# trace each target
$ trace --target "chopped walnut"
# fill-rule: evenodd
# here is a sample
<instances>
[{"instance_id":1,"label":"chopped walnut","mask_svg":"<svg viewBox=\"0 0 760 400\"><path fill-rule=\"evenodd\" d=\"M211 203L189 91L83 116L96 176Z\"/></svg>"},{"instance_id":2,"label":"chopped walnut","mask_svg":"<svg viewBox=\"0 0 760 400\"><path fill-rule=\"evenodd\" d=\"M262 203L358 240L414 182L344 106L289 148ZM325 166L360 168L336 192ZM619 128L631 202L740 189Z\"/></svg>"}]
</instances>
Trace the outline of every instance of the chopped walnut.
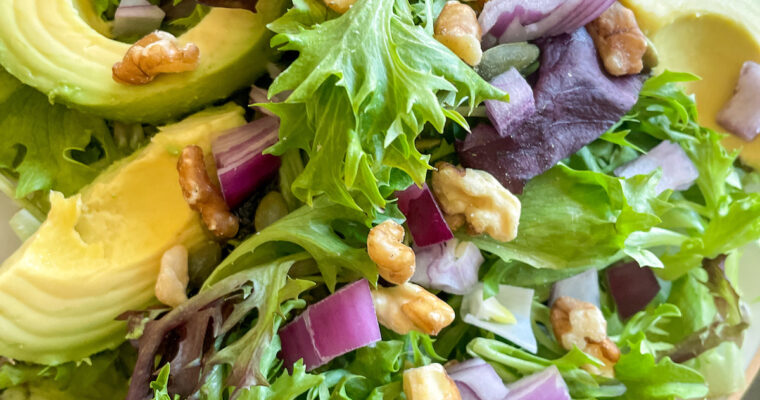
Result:
<instances>
[{"instance_id":1,"label":"chopped walnut","mask_svg":"<svg viewBox=\"0 0 760 400\"><path fill-rule=\"evenodd\" d=\"M482 31L475 12L470 6L454 1L450 1L445 4L434 25L434 38L447 47L469 65L474 66L480 63L482 56L481 41Z\"/></svg>"},{"instance_id":2,"label":"chopped walnut","mask_svg":"<svg viewBox=\"0 0 760 400\"><path fill-rule=\"evenodd\" d=\"M402 243L404 236L404 228L397 223L391 220L387 220L371 229L367 239L367 250L370 257L377 265L380 276L389 282L396 284L402 284L408 281L414 273L415 269L415 252L409 247Z\"/></svg>"},{"instance_id":3,"label":"chopped walnut","mask_svg":"<svg viewBox=\"0 0 760 400\"><path fill-rule=\"evenodd\" d=\"M448 163L442 162L436 165L437 170L432 173L432 188L438 202L445 213L447 222L457 224L463 220L467 222L469 232L474 235L487 233L495 239L504 242L512 240L517 236L521 206L519 199L506 189L491 175L484 171L458 168ZM456 230L456 225L451 227Z\"/></svg>"},{"instance_id":4,"label":"chopped walnut","mask_svg":"<svg viewBox=\"0 0 760 400\"><path fill-rule=\"evenodd\" d=\"M162 73L177 73L191 71L197 68L199 57L199 50L196 45L189 43L180 48L175 37L167 32L156 31L145 36L129 48L122 61L115 63L112 69L113 79L119 83L131 85L144 85L154 80L156 76Z\"/></svg>"},{"instance_id":5,"label":"chopped walnut","mask_svg":"<svg viewBox=\"0 0 760 400\"><path fill-rule=\"evenodd\" d=\"M640 73L644 67L642 59L647 50L647 39L639 28L633 12L616 1L612 6L605 11L595 20L589 23L586 27L593 40L606 69L611 75L618 76Z\"/></svg>"},{"instance_id":6,"label":"chopped walnut","mask_svg":"<svg viewBox=\"0 0 760 400\"><path fill-rule=\"evenodd\" d=\"M557 299L551 309L551 322L555 336L565 350L570 350L575 346L605 363L601 368L589 364L582 367L591 373L608 377L614 377L614 366L620 357L620 352L617 346L607 337L607 323L599 308L590 303L564 296Z\"/></svg>"},{"instance_id":7,"label":"chopped walnut","mask_svg":"<svg viewBox=\"0 0 760 400\"><path fill-rule=\"evenodd\" d=\"M441 364L434 363L421 367L408 369L404 371L403 378L403 387L407 400L461 400L461 395L454 381L450 378Z\"/></svg>"},{"instance_id":8,"label":"chopped walnut","mask_svg":"<svg viewBox=\"0 0 760 400\"><path fill-rule=\"evenodd\" d=\"M219 188L213 185L208 175L204 159L203 150L197 146L189 146L184 148L179 158L177 166L179 177L179 182L185 199L191 208L199 212L205 225L215 236L222 239L234 237L237 232L239 225L238 218L231 213L223 197Z\"/></svg>"},{"instance_id":9,"label":"chopped walnut","mask_svg":"<svg viewBox=\"0 0 760 400\"><path fill-rule=\"evenodd\" d=\"M400 334L406 334L413 330L432 335L436 335L444 328L453 322L456 313L446 302L419 286L411 283L391 287L379 287L372 292L375 309L380 324Z\"/></svg>"},{"instance_id":10,"label":"chopped walnut","mask_svg":"<svg viewBox=\"0 0 760 400\"><path fill-rule=\"evenodd\" d=\"M188 251L183 245L178 245L171 248L164 253L161 259L160 270L155 286L155 294L157 299L162 303L172 307L176 307L187 301L186 290L189 281L188 268Z\"/></svg>"},{"instance_id":11,"label":"chopped walnut","mask_svg":"<svg viewBox=\"0 0 760 400\"><path fill-rule=\"evenodd\" d=\"M356 0L324 0L325 5L331 9L341 14L345 13L352 7Z\"/></svg>"}]
</instances>

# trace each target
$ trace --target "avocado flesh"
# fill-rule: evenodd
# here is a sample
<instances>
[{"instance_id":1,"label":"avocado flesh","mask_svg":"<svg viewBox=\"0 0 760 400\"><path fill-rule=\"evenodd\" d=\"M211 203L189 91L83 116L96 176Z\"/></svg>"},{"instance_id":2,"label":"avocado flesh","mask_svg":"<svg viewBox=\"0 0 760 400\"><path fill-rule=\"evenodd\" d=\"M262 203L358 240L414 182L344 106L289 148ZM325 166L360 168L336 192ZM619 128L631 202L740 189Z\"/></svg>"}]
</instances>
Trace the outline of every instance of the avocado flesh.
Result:
<instances>
[{"instance_id":1,"label":"avocado flesh","mask_svg":"<svg viewBox=\"0 0 760 400\"><path fill-rule=\"evenodd\" d=\"M178 243L190 247L208 238L197 214L188 207L180 189L176 167L178 153L184 146L195 144L210 152L210 141L222 131L245 124L242 107L231 104L199 113L181 122L163 128L144 149L108 169L78 194L67 199L56 193L51 194L51 209L47 219L30 239L0 266L0 355L23 361L52 365L81 360L94 353L115 347L124 341L125 323L114 319L124 311L143 309L154 301L154 287L163 252Z\"/></svg>"},{"instance_id":2,"label":"avocado flesh","mask_svg":"<svg viewBox=\"0 0 760 400\"><path fill-rule=\"evenodd\" d=\"M125 85L115 82L112 77L112 66L122 59L131 45L107 38L86 23L87 13L79 12L82 0L0 0L0 64L21 81L47 94L52 101L60 102L109 119L127 122L158 123L174 119L214 101L229 96L233 91L251 84L265 69L271 54L269 43L271 32L266 29L266 24L282 14L286 5L286 0L259 1L256 14L246 10L215 8L197 25L178 38L181 44L192 42L200 48L200 62L197 69L191 72L162 75L149 84L138 86Z\"/></svg>"},{"instance_id":3,"label":"avocado flesh","mask_svg":"<svg viewBox=\"0 0 760 400\"><path fill-rule=\"evenodd\" d=\"M716 116L733 94L742 65L746 61L760 62L760 3L754 0L622 0L623 4L632 9L642 30L654 43L659 55L659 64L655 72L659 73L667 69L672 71L689 72L700 76L703 80L686 83L687 90L696 96L700 124L721 132L726 132L716 121ZM742 161L756 169L760 169L760 137L749 143L734 135L728 135L722 143L729 149L742 149L740 157Z\"/></svg>"}]
</instances>

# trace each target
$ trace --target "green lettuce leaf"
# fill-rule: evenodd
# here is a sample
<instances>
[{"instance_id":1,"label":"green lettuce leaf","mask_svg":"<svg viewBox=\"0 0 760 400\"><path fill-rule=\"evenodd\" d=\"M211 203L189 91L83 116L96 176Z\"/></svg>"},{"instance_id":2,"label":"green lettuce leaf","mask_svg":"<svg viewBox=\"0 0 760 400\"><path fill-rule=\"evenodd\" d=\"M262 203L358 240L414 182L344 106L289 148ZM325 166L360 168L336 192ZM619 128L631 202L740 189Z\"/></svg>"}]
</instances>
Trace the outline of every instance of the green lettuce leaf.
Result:
<instances>
[{"instance_id":1,"label":"green lettuce leaf","mask_svg":"<svg viewBox=\"0 0 760 400\"><path fill-rule=\"evenodd\" d=\"M620 359L615 366L615 378L625 384L627 389L621 399L665 399L669 400L699 398L704 397L708 392L704 377L697 371L684 365L675 363L666 357L657 362L654 355L643 349L646 338L644 332L640 332L631 339L627 341Z\"/></svg>"},{"instance_id":2,"label":"green lettuce leaf","mask_svg":"<svg viewBox=\"0 0 760 400\"><path fill-rule=\"evenodd\" d=\"M324 380L323 376L306 373L301 359L293 367L293 373L289 375L287 371L283 371L280 376L276 378L270 386L256 386L241 391L237 398L240 400L293 400L317 386L321 384Z\"/></svg>"},{"instance_id":3,"label":"green lettuce leaf","mask_svg":"<svg viewBox=\"0 0 760 400\"><path fill-rule=\"evenodd\" d=\"M562 164L529 181L520 199L523 206L520 221L518 237L509 243L501 243L487 236L483 236L469 239L481 249L497 255L505 261L518 261L536 268L559 269L589 268L593 267L602 268L627 255L634 255L636 248L627 245L626 241L632 233L648 230L661 222L661 217L671 206L666 202L668 193L659 196L655 195L657 175L620 179L602 173L574 170ZM565 276L557 275L558 280Z\"/></svg>"},{"instance_id":4,"label":"green lettuce leaf","mask_svg":"<svg viewBox=\"0 0 760 400\"><path fill-rule=\"evenodd\" d=\"M688 361L684 364L698 371L705 377L708 388L708 397L713 398L730 395L741 390L745 387L745 372L743 368L744 363L740 348L736 343L730 342L724 342L715 348L709 350L694 359Z\"/></svg>"},{"instance_id":5,"label":"green lettuce leaf","mask_svg":"<svg viewBox=\"0 0 760 400\"><path fill-rule=\"evenodd\" d=\"M377 269L374 263L370 260L365 248L366 239L356 247L351 246L345 238L340 236L335 227L336 221L350 222L361 227L364 220L364 213L332 203L326 198L322 197L313 202L313 207L305 206L298 209L242 242L214 271L203 286L207 288L222 279L237 272L285 255L306 251L314 258L325 282L330 290L334 289L340 271L346 280L353 278L364 277L373 283L377 281Z\"/></svg>"},{"instance_id":6,"label":"green lettuce leaf","mask_svg":"<svg viewBox=\"0 0 760 400\"><path fill-rule=\"evenodd\" d=\"M21 198L35 191L54 189L69 196L89 182L105 167L121 155L115 145L105 121L59 105L52 105L44 95L27 86L17 86L0 105L0 168L11 173L17 180L14 196ZM8 91L8 80L0 77L0 84L5 88L0 91Z\"/></svg>"},{"instance_id":7,"label":"green lettuce leaf","mask_svg":"<svg viewBox=\"0 0 760 400\"><path fill-rule=\"evenodd\" d=\"M421 27L416 26L408 0L365 0L358 2L345 14L336 18L321 4L313 0L301 0L283 17L268 26L278 34L272 39L272 46L284 51L298 51L300 56L270 86L270 96L291 89L291 94L284 103L267 105L281 120L280 140L270 151L277 155L292 149L303 149L310 158L304 170L292 185L293 193L309 205L315 196L326 194L333 202L373 214L375 207L384 207L387 194L403 187L394 185L393 170L399 170L421 184L429 167L427 160L414 146L415 139L427 122L440 132L448 118L465 124L461 115L450 109L466 101L471 108L485 99L507 97L484 81L468 66Z\"/></svg>"},{"instance_id":8,"label":"green lettuce leaf","mask_svg":"<svg viewBox=\"0 0 760 400\"><path fill-rule=\"evenodd\" d=\"M179 395L171 396L168 392L168 384L170 373L170 364L166 364L165 366L160 369L157 377L155 381L151 382L150 386L154 393L154 400L179 400Z\"/></svg>"}]
</instances>

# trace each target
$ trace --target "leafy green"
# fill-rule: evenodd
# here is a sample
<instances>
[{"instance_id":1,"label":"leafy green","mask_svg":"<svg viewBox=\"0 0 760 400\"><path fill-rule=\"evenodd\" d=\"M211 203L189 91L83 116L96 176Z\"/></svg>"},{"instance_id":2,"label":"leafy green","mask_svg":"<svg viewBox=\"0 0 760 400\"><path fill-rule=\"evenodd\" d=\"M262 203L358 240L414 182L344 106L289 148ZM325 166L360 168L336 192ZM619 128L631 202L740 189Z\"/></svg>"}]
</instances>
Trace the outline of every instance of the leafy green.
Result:
<instances>
[{"instance_id":1,"label":"leafy green","mask_svg":"<svg viewBox=\"0 0 760 400\"><path fill-rule=\"evenodd\" d=\"M352 247L333 229L333 223L338 220L362 224L365 216L360 212L332 203L323 197L313 202L313 207L305 206L300 208L244 241L219 265L203 286L207 287L236 272L267 262L272 259L305 250L314 258L327 286L332 290L335 286L339 271L351 278L362 276L374 283L377 279L377 269L364 248Z\"/></svg>"},{"instance_id":2,"label":"leafy green","mask_svg":"<svg viewBox=\"0 0 760 400\"><path fill-rule=\"evenodd\" d=\"M708 395L709 398L717 398L723 396L727 396L736 392L745 387L745 374L743 368L744 363L740 348L736 343L730 342L724 342L717 347L709 350L694 359L687 361L686 365L700 372L705 378L709 390Z\"/></svg>"},{"instance_id":3,"label":"leafy green","mask_svg":"<svg viewBox=\"0 0 760 400\"><path fill-rule=\"evenodd\" d=\"M241 391L237 398L240 400L293 400L302 394L319 385L324 381L324 377L320 375L314 375L306 373L301 359L293 367L293 371L290 375L286 370L278 377L274 381L271 386L256 386Z\"/></svg>"},{"instance_id":4,"label":"leafy green","mask_svg":"<svg viewBox=\"0 0 760 400\"><path fill-rule=\"evenodd\" d=\"M631 339L626 342L627 353L624 351L615 367L615 373L616 379L624 383L627 389L621 399L665 399L672 400L679 399L702 398L708 393L704 378L699 372L681 364L677 364L666 357L657 362L654 356L643 348L646 340L644 333L640 332Z\"/></svg>"},{"instance_id":5,"label":"leafy green","mask_svg":"<svg viewBox=\"0 0 760 400\"><path fill-rule=\"evenodd\" d=\"M188 16L180 18L175 19L169 22L168 26L176 28L188 29L196 25L211 11L211 7L206 6L201 4L197 4L193 10Z\"/></svg>"},{"instance_id":6,"label":"leafy green","mask_svg":"<svg viewBox=\"0 0 760 400\"><path fill-rule=\"evenodd\" d=\"M21 399L32 398L41 398L55 400L117 400L125 398L129 379L134 361L135 354L130 345L124 345L118 349L97 354L86 361L81 363L68 363L57 366L34 365L21 362L0 364L0 393L4 391L0 398L16 398Z\"/></svg>"},{"instance_id":7,"label":"leafy green","mask_svg":"<svg viewBox=\"0 0 760 400\"><path fill-rule=\"evenodd\" d=\"M104 120L69 109L61 105L51 105L48 99L42 94L29 87L17 85L0 106L0 167L17 177L18 181L15 190L15 196L20 198L36 191L53 189L71 195L94 178L101 170L120 156ZM0 82L6 89L9 81L3 78Z\"/></svg>"},{"instance_id":8,"label":"leafy green","mask_svg":"<svg viewBox=\"0 0 760 400\"><path fill-rule=\"evenodd\" d=\"M482 338L476 338L467 345L468 353L474 357L479 357L492 364L503 379L508 382L514 381L520 378L543 370L552 365L557 366L570 391L572 398L603 398L621 396L626 389L624 386L612 380L590 374L580 367L587 364L600 365L600 361L575 348L558 359L548 359L533 355L500 341Z\"/></svg>"},{"instance_id":9,"label":"leafy green","mask_svg":"<svg viewBox=\"0 0 760 400\"><path fill-rule=\"evenodd\" d=\"M151 382L150 387L154 392L154 400L179 400L180 395L170 396L168 392L168 384L170 372L170 364L166 364L165 366L160 369L157 377L155 381Z\"/></svg>"},{"instance_id":10,"label":"leafy green","mask_svg":"<svg viewBox=\"0 0 760 400\"><path fill-rule=\"evenodd\" d=\"M402 171L418 183L422 183L429 168L427 160L414 146L414 140L428 122L440 132L448 118L464 124L462 115L450 109L466 101L472 107L487 98L506 98L501 92L484 81L455 55L437 41L424 29L415 24L408 0L365 0L358 2L345 14L336 18L317 0L301 0L294 3L294 8L268 27L278 33L272 40L273 47L286 51L298 51L300 56L270 86L270 96L288 90L293 91L284 103L267 105L281 120L280 140L270 151L278 155L297 148L305 151L310 160L292 186L295 196L310 205L315 196L326 194L333 202L373 214L376 207L385 206L384 194L403 187L393 180L395 170Z\"/></svg>"},{"instance_id":11,"label":"leafy green","mask_svg":"<svg viewBox=\"0 0 760 400\"><path fill-rule=\"evenodd\" d=\"M635 249L626 245L626 241L633 232L648 230L660 223L660 216L671 207L666 203L667 193L660 196L655 195L657 176L639 176L628 179L621 179L591 171L578 171L561 164L528 182L520 199L523 206L520 218L519 236L513 242L501 243L486 236L469 239L480 248L496 255L506 261L518 261L536 268L561 269L604 267L625 256L634 254Z\"/></svg>"}]
</instances>

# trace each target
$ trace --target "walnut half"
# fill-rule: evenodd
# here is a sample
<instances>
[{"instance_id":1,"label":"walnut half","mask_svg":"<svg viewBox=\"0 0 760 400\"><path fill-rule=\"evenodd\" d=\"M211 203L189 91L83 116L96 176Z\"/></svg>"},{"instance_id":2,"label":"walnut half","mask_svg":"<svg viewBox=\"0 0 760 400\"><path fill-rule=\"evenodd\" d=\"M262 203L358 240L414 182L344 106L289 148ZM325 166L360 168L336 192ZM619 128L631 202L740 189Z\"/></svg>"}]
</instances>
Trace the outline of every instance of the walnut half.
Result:
<instances>
[{"instance_id":1,"label":"walnut half","mask_svg":"<svg viewBox=\"0 0 760 400\"><path fill-rule=\"evenodd\" d=\"M648 48L647 40L638 25L633 12L616 1L611 7L604 12L595 20L585 26L593 40L606 69L611 75L618 76L641 73L644 65L642 59Z\"/></svg>"},{"instance_id":2,"label":"walnut half","mask_svg":"<svg viewBox=\"0 0 760 400\"><path fill-rule=\"evenodd\" d=\"M175 37L167 32L155 31L145 36L129 48L122 61L115 63L112 69L113 79L117 82L129 85L142 85L152 82L160 73L177 73L191 71L196 69L199 61L199 49L195 44L189 43L180 48Z\"/></svg>"}]
</instances>

